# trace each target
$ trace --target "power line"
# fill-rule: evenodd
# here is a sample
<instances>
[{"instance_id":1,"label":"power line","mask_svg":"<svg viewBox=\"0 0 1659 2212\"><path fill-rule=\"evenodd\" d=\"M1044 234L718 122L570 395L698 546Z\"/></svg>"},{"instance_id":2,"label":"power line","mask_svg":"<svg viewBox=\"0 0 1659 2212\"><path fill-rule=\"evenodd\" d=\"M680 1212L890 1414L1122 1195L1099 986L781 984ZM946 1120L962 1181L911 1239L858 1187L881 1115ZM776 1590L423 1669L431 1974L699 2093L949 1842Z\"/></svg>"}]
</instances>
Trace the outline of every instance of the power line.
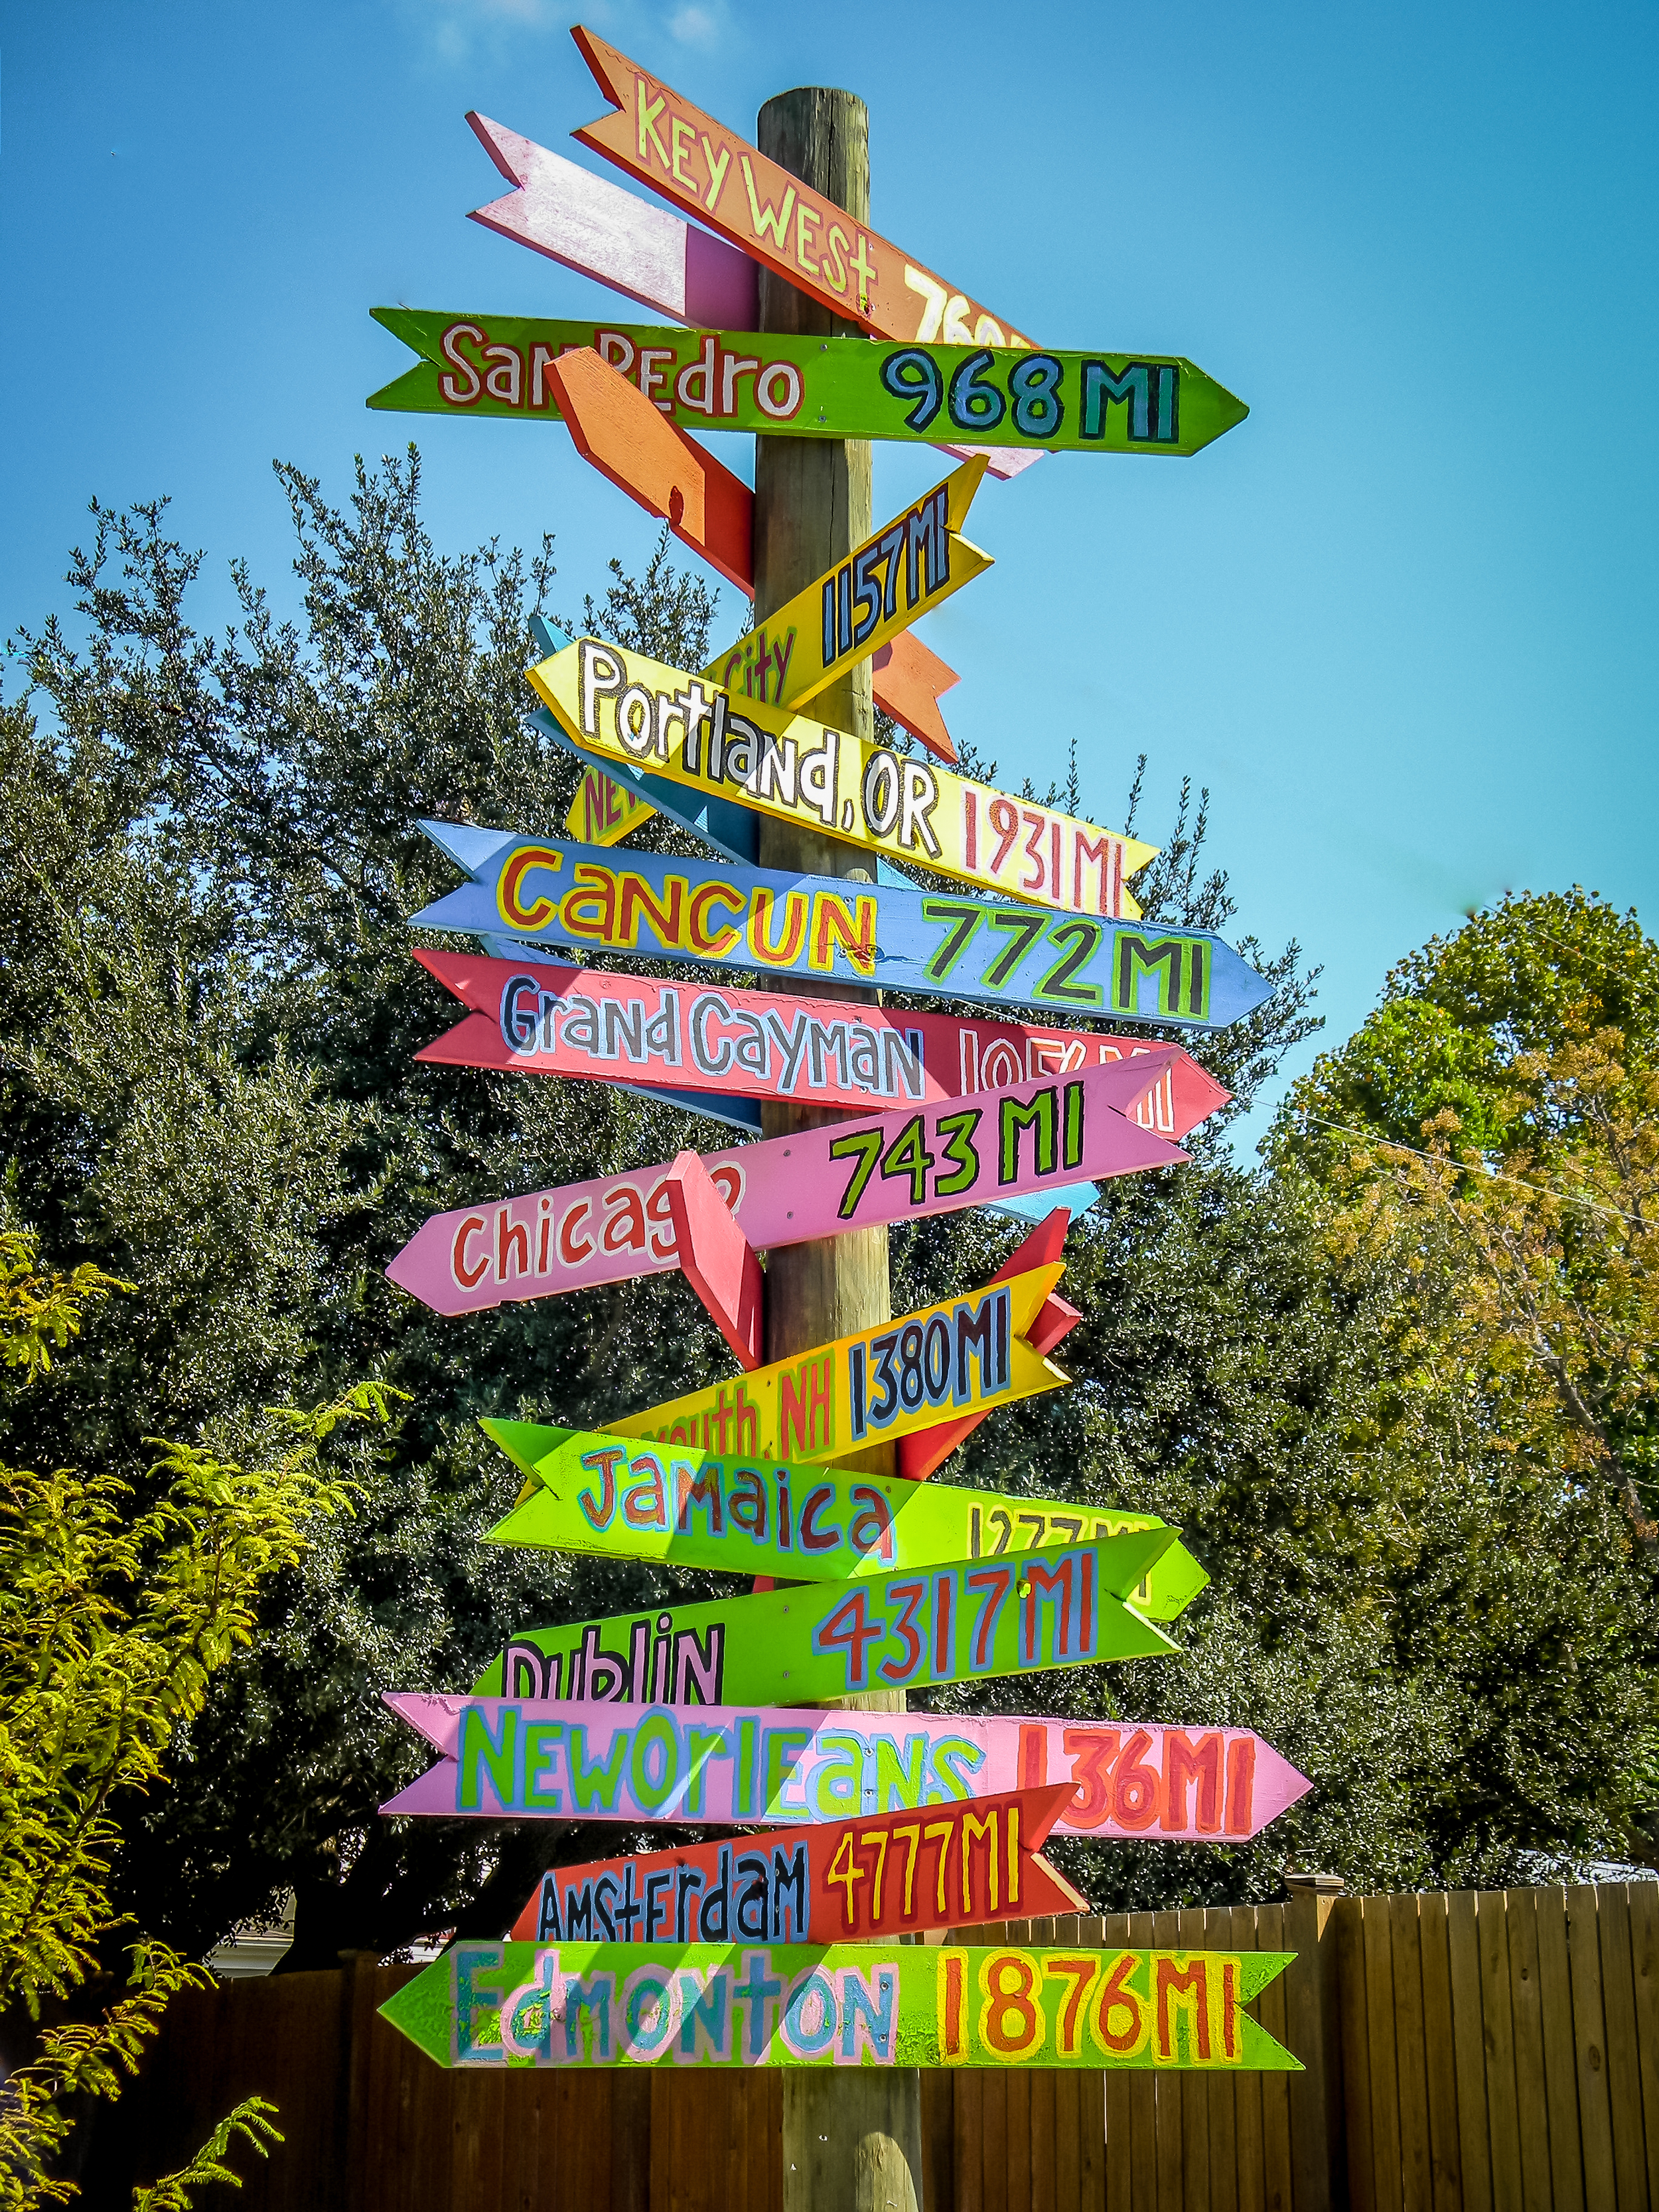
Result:
<instances>
[{"instance_id":1,"label":"power line","mask_svg":"<svg viewBox=\"0 0 1659 2212\"><path fill-rule=\"evenodd\" d=\"M1457 1161L1447 1155L1431 1153L1370 1132L1361 1132L1300 1110L1305 1121L1352 1138L1361 1142L1404 1152L1437 1165L1468 1172L1477 1169L1492 1179L1540 1194L1553 1194L1565 1202L1613 1218L1644 1230L1650 1226L1638 1217L1568 1193L1558 1186L1540 1184L1502 1174L1482 1161Z\"/></svg>"}]
</instances>

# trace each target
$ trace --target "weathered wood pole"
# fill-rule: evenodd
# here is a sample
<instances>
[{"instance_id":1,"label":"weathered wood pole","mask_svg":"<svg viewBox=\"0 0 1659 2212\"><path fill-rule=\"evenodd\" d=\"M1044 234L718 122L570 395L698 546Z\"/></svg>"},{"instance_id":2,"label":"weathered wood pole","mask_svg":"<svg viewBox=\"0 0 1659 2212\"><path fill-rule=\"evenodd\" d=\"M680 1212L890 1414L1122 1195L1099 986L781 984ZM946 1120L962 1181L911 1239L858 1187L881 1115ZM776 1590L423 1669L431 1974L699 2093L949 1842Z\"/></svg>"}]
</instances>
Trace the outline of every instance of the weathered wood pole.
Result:
<instances>
[{"instance_id":1,"label":"weathered wood pole","mask_svg":"<svg viewBox=\"0 0 1659 2212\"><path fill-rule=\"evenodd\" d=\"M787 2069L782 2077L784 2212L920 2212L921 2166L920 2075L912 2069ZM757 435L754 532L756 623L849 553L872 529L871 444ZM767 1358L775 1360L823 1343L891 1315L885 1227L778 1250L769 1258L766 1294ZM843 90L804 87L772 98L759 112L758 149L860 222L868 223L868 113L862 100ZM874 857L842 842L763 817L759 823L759 865L769 869L872 878ZM761 330L829 337L853 331L781 277L763 268L759 290ZM866 737L873 732L871 666L867 660L813 702L824 722ZM763 1133L779 1136L841 1116L780 1103L763 1106ZM838 1701L866 1709L902 1709L902 1692ZM891 1473L890 1447L859 1462ZM814 984L815 995L865 996L852 988Z\"/></svg>"}]
</instances>

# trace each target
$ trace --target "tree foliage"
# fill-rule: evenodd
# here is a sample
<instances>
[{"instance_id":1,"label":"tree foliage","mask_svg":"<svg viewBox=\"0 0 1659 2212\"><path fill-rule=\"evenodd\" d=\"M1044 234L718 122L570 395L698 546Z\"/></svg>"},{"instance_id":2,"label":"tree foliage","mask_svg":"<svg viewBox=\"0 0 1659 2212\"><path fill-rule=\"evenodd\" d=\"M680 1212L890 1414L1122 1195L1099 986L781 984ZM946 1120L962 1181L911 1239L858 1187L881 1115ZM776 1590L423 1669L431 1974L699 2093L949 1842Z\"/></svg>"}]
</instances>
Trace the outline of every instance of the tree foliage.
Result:
<instances>
[{"instance_id":1,"label":"tree foliage","mask_svg":"<svg viewBox=\"0 0 1659 2212\"><path fill-rule=\"evenodd\" d=\"M64 2002L108 1968L109 1943L123 1929L107 1882L122 1835L114 1808L161 1783L169 1739L204 1706L210 1677L249 1644L262 1589L301 1556L309 1525L346 1509L347 1490L319 1462L319 1448L338 1422L385 1414L385 1392L371 1383L315 1414L268 1416L270 1451L252 1468L218 1458L200 1447L158 1443L149 1504L135 1510L131 1486L110 1473L38 1472L0 1465L0 2012L24 2051L0 2092L0 2204L21 2209L76 2193L52 2165L72 2127L75 2099L115 2097L172 1993L205 1977L166 1943L144 1934L128 1946L129 1989L92 2022L64 2015ZM41 1270L31 1236L0 1231L0 1371L13 1398L51 1369L52 1352L79 1334L88 1305L124 1287L88 1261L64 1275ZM183 2203L189 2183L213 2177L198 2164L166 2185L158 2203ZM243 2107L226 2123L253 2130L260 2114Z\"/></svg>"}]
</instances>

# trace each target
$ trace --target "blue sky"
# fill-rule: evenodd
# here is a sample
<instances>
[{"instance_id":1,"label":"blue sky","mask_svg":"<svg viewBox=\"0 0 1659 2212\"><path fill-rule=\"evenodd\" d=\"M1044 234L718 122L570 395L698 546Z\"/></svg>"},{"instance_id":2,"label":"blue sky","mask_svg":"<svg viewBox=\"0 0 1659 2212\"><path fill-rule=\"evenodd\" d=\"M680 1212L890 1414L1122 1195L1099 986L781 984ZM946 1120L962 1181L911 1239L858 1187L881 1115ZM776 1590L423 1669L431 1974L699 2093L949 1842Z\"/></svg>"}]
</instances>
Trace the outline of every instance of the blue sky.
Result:
<instances>
[{"instance_id":1,"label":"blue sky","mask_svg":"<svg viewBox=\"0 0 1659 2212\"><path fill-rule=\"evenodd\" d=\"M869 4L768 11L739 0L612 1L583 20L741 131L769 94L805 81L850 84L871 103L875 226L1048 343L1188 355L1251 404L1249 422L1193 460L1060 458L980 495L972 531L998 564L922 633L963 674L946 714L1014 776L1058 769L1075 734L1096 817L1115 823L1137 752L1151 755L1144 835L1160 835L1182 775L1211 787L1213 856L1231 870L1244 927L1322 961L1328 1042L1363 1019L1392 960L1506 888L1586 885L1645 912L1654 907L1656 437L1639 385L1654 363L1657 17L1650 7L1188 7L1179 11ZM586 314L612 297L462 218L504 187L461 118L470 106L598 168L567 134L604 110L559 11L541 0L9 1L0 7L0 214L8 401L0 446L0 631L64 605L61 573L92 495L114 503L171 492L176 534L207 550L200 618L228 616L228 561L244 553L279 599L289 592L288 521L268 462L293 459L343 498L354 455L418 437L440 542L556 540L564 606L647 550L653 527L547 427L366 415L362 401L411 358L368 318L374 305ZM896 507L938 473L931 453L878 448L878 512Z\"/></svg>"}]
</instances>

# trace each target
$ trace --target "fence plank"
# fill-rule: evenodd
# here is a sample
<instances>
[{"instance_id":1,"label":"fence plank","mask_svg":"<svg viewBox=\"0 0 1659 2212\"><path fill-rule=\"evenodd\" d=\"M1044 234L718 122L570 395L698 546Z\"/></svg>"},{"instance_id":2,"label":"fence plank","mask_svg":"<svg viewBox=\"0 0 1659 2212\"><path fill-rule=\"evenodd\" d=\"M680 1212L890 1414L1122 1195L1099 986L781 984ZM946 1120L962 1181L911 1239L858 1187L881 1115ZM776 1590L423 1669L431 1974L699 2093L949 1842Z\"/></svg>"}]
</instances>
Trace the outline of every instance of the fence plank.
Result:
<instances>
[{"instance_id":1,"label":"fence plank","mask_svg":"<svg viewBox=\"0 0 1659 2212\"><path fill-rule=\"evenodd\" d=\"M611 2077L582 2071L564 2076L550 2144L559 2212L583 2212L587 2203L604 2204L609 2212L615 2212L611 2136L614 2115ZM665 2107L662 2126L653 2131L653 2150L659 2145L665 2174L672 2174L674 2143L671 2122ZM542 2166L543 2186L549 2186L548 2161L544 2157ZM665 2210L669 2199L665 2194L662 2201Z\"/></svg>"},{"instance_id":2,"label":"fence plank","mask_svg":"<svg viewBox=\"0 0 1659 2212\"><path fill-rule=\"evenodd\" d=\"M957 2212L984 2212L984 2124L981 2071L976 2069L958 2069L953 2073L953 2169Z\"/></svg>"},{"instance_id":3,"label":"fence plank","mask_svg":"<svg viewBox=\"0 0 1659 2212\"><path fill-rule=\"evenodd\" d=\"M1265 2158L1262 2130L1261 2076L1252 2071L1241 2073L1233 2083L1238 2199L1238 2212L1266 2212ZM1230 1909L1231 1948L1243 1953L1259 1948L1255 1907L1240 1905ZM1260 2002L1254 2002L1246 2009L1259 2019Z\"/></svg>"},{"instance_id":4,"label":"fence plank","mask_svg":"<svg viewBox=\"0 0 1659 2212\"><path fill-rule=\"evenodd\" d=\"M481 2212L500 2202L501 2188L502 2112L506 2074L492 2070L454 2077L458 2089L452 2155L452 2202L458 2212Z\"/></svg>"},{"instance_id":5,"label":"fence plank","mask_svg":"<svg viewBox=\"0 0 1659 2212\"><path fill-rule=\"evenodd\" d=\"M1394 1992L1401 2198L1406 2212L1432 2212L1433 2197L1425 2045L1420 1900L1413 1893L1391 1895L1389 1905Z\"/></svg>"},{"instance_id":6,"label":"fence plank","mask_svg":"<svg viewBox=\"0 0 1659 2212\"><path fill-rule=\"evenodd\" d=\"M1510 1984L1505 1893L1498 1891L1477 1893L1477 1931L1480 1966L1481 1999L1486 2057L1486 2087L1493 2196L1502 2212L1513 2212L1522 2204L1520 2141L1514 2060L1513 2001Z\"/></svg>"},{"instance_id":7,"label":"fence plank","mask_svg":"<svg viewBox=\"0 0 1659 2212\"><path fill-rule=\"evenodd\" d=\"M921 2079L923 2171L922 2203L933 2212L956 2212L954 2111L955 2074L949 2069L922 2070Z\"/></svg>"},{"instance_id":8,"label":"fence plank","mask_svg":"<svg viewBox=\"0 0 1659 2212\"><path fill-rule=\"evenodd\" d=\"M1459 1892L1447 1897L1449 1961L1457 2102L1459 2147L1464 2212L1494 2212L1486 2075L1486 2040L1480 1984L1478 1899L1473 1892Z\"/></svg>"},{"instance_id":9,"label":"fence plank","mask_svg":"<svg viewBox=\"0 0 1659 2212\"><path fill-rule=\"evenodd\" d=\"M1176 2201L1182 2212L1211 2212L1208 2081L1195 2071L1180 2078L1182 2191ZM1206 1917L1202 1909L1185 1909L1176 1913L1176 1945L1183 1953L1204 1950L1206 1940Z\"/></svg>"},{"instance_id":10,"label":"fence plank","mask_svg":"<svg viewBox=\"0 0 1659 2212\"><path fill-rule=\"evenodd\" d=\"M1057 2093L1058 2072L1040 2068L1029 2073L1030 2097L1028 2126L1030 2180L1030 2212L1058 2212L1061 2200L1058 2197L1060 2106ZM1065 2212L1073 2212L1074 2198L1065 2204Z\"/></svg>"},{"instance_id":11,"label":"fence plank","mask_svg":"<svg viewBox=\"0 0 1659 2212\"><path fill-rule=\"evenodd\" d=\"M1182 2094L1180 2076L1175 2074L1153 2075L1156 2119L1157 2200L1158 2212L1184 2212L1183 2134ZM1153 1942L1158 1949L1176 1949L1180 1947L1179 1915L1172 1910L1153 1915Z\"/></svg>"},{"instance_id":12,"label":"fence plank","mask_svg":"<svg viewBox=\"0 0 1659 2212\"><path fill-rule=\"evenodd\" d=\"M1158 2212L1158 2201L1156 2079L1149 2069L1136 2069L1130 2077L1131 2117L1131 2212ZM1115 1919L1114 1942L1129 1948L1147 1948L1154 1943L1154 1917L1146 1912Z\"/></svg>"},{"instance_id":13,"label":"fence plank","mask_svg":"<svg viewBox=\"0 0 1659 2212\"><path fill-rule=\"evenodd\" d=\"M408 2057L408 2132L407 2202L411 2212L423 2212L422 2200L451 2171L454 2118L454 2088L459 2077L453 2071L434 2068L424 2054L400 2036Z\"/></svg>"},{"instance_id":14,"label":"fence plank","mask_svg":"<svg viewBox=\"0 0 1659 2212\"><path fill-rule=\"evenodd\" d=\"M430 2064L408 2039L385 2021L376 2021L376 2053L372 2066L385 2085L376 2094L374 2106L380 2119L380 2168L368 2194L368 2212L412 2212L416 2148L420 2124L416 2067ZM383 1978L377 1977L377 1992L382 2003L391 1992Z\"/></svg>"},{"instance_id":15,"label":"fence plank","mask_svg":"<svg viewBox=\"0 0 1659 2212\"><path fill-rule=\"evenodd\" d=\"M1030 2116L1031 2168L1030 2193L1034 2212L1057 2212L1058 2170L1060 2160L1060 2103L1058 2094L1059 2073L1042 2068L1032 2072ZM1030 1921L1029 1941L1036 1948L1059 1948L1076 1942L1078 1924L1076 1915L1062 1920L1052 1916ZM1066 2207L1066 2212L1073 2212L1074 2200ZM1076 2079L1066 2069L1067 2078Z\"/></svg>"},{"instance_id":16,"label":"fence plank","mask_svg":"<svg viewBox=\"0 0 1659 2212\"><path fill-rule=\"evenodd\" d=\"M1261 2075L1265 2195L1269 2212L1292 2212L1294 2196L1287 2078L1282 2072ZM1267 1986L1258 2001L1260 2023L1281 2043L1287 2039L1286 2010L1282 1975ZM1285 1950L1285 1907L1278 1904L1258 1906L1256 1917L1259 1948L1274 1952Z\"/></svg>"},{"instance_id":17,"label":"fence plank","mask_svg":"<svg viewBox=\"0 0 1659 2212\"><path fill-rule=\"evenodd\" d=\"M1553 2192L1539 1971L1536 1899L1531 1889L1506 1891L1505 1916L1509 1948L1518 2128L1525 2212L1551 2212Z\"/></svg>"},{"instance_id":18,"label":"fence plank","mask_svg":"<svg viewBox=\"0 0 1659 2212\"><path fill-rule=\"evenodd\" d=\"M1081 2212L1107 2212L1108 2151L1107 2148L1106 2078L1104 2075L1082 2071L1075 2075L1079 2109L1079 2184L1076 2202Z\"/></svg>"},{"instance_id":19,"label":"fence plank","mask_svg":"<svg viewBox=\"0 0 1659 2212\"><path fill-rule=\"evenodd\" d=\"M1203 2086L1209 2154L1208 2188L1211 2212L1238 2212L1238 2169L1236 2118L1236 2076L1224 2071L1206 2076ZM1204 1943L1206 1949L1224 1953L1233 1950L1231 1908L1211 1908L1204 1914Z\"/></svg>"},{"instance_id":20,"label":"fence plank","mask_svg":"<svg viewBox=\"0 0 1659 2212\"><path fill-rule=\"evenodd\" d=\"M768 2086L763 2073L747 2073L731 2076L733 2093L725 2106L723 2142L717 2130L714 2146L717 2160L723 2149L725 2195L716 2200L716 2212L763 2212L768 2199L764 2167ZM711 2169L717 2175L720 2169L718 2162Z\"/></svg>"},{"instance_id":21,"label":"fence plank","mask_svg":"<svg viewBox=\"0 0 1659 2212\"><path fill-rule=\"evenodd\" d=\"M1063 2212L1075 2212L1082 2196L1082 2153L1080 2121L1081 2088L1087 2077L1079 2069L1060 2069L1048 2077L1053 2094L1054 2142L1051 2184L1053 2205Z\"/></svg>"},{"instance_id":22,"label":"fence plank","mask_svg":"<svg viewBox=\"0 0 1659 2212\"><path fill-rule=\"evenodd\" d=\"M1296 1954L1283 1977L1289 2045L1305 2069L1288 2079L1293 2165L1293 2191L1297 2212L1330 2212L1331 2153L1327 2060L1329 2045L1323 2014L1324 1965L1322 1954L1318 1899L1310 1890L1297 1890L1285 1908L1285 1948Z\"/></svg>"},{"instance_id":23,"label":"fence plank","mask_svg":"<svg viewBox=\"0 0 1659 2212\"><path fill-rule=\"evenodd\" d=\"M1341 2054L1348 2202L1355 2212L1374 2212L1375 2201L1369 2043L1365 1997L1364 1912L1360 1898L1343 1895L1334 1899L1328 1937L1336 1944L1339 2021Z\"/></svg>"},{"instance_id":24,"label":"fence plank","mask_svg":"<svg viewBox=\"0 0 1659 2212\"><path fill-rule=\"evenodd\" d=\"M1457 2124L1457 2097L1448 1930L1448 1900L1443 1893L1431 1893L1419 1899L1419 1960L1423 1996L1423 2053L1429 2124L1431 2200L1436 2212L1462 2212L1462 2166Z\"/></svg>"},{"instance_id":25,"label":"fence plank","mask_svg":"<svg viewBox=\"0 0 1659 2212\"><path fill-rule=\"evenodd\" d=\"M1558 1887L1538 1891L1535 1899L1539 1954L1539 1989L1543 2035L1554 2212L1584 2212L1580 2130L1572 2027L1572 2002L1567 1942L1565 1891Z\"/></svg>"},{"instance_id":26,"label":"fence plank","mask_svg":"<svg viewBox=\"0 0 1659 2212\"><path fill-rule=\"evenodd\" d=\"M1575 2057L1586 2203L1597 2212L1617 2201L1606 2061L1606 2030L1601 1975L1598 1894L1594 1886L1569 1887L1566 1900L1569 1961L1572 1990Z\"/></svg>"},{"instance_id":27,"label":"fence plank","mask_svg":"<svg viewBox=\"0 0 1659 2212\"><path fill-rule=\"evenodd\" d=\"M1034 2087L1036 2074L1022 2067L1007 2069L1005 2131L1005 2203L1007 2212L1035 2212L1034 2163Z\"/></svg>"},{"instance_id":28,"label":"fence plank","mask_svg":"<svg viewBox=\"0 0 1659 2212\"><path fill-rule=\"evenodd\" d=\"M1007 2093L1010 2069L981 2069L982 2082L981 2100L983 2152L982 2177L982 2203L985 2212L1007 2212Z\"/></svg>"},{"instance_id":29,"label":"fence plank","mask_svg":"<svg viewBox=\"0 0 1659 2212\"><path fill-rule=\"evenodd\" d=\"M1645 1881L1629 1885L1628 1896L1632 1931L1635 2006L1650 2204L1659 2206L1659 1884Z\"/></svg>"},{"instance_id":30,"label":"fence plank","mask_svg":"<svg viewBox=\"0 0 1659 2212\"><path fill-rule=\"evenodd\" d=\"M1606 2053L1618 2212L1647 2212L1646 2160L1642 2118L1639 2062L1638 2057L1628 1893L1622 1884L1598 1885L1602 1996L1606 2029Z\"/></svg>"},{"instance_id":31,"label":"fence plank","mask_svg":"<svg viewBox=\"0 0 1659 2212\"><path fill-rule=\"evenodd\" d=\"M1079 2072L1069 2076L1076 2089L1078 2135L1077 2193L1073 2200L1079 2212L1108 2212L1112 2159L1108 2146L1108 2077L1104 2073ZM1080 1916L1074 1922L1074 1935L1068 1938L1082 1949L1106 1949L1109 1942L1107 1923L1101 1916ZM1127 2127L1127 2105L1123 2109L1123 2124Z\"/></svg>"},{"instance_id":32,"label":"fence plank","mask_svg":"<svg viewBox=\"0 0 1659 2212\"><path fill-rule=\"evenodd\" d=\"M1362 1899L1366 2019L1370 2070L1373 2191L1376 2212L1402 2212L1398 2073L1390 1912L1387 1897L1368 1897Z\"/></svg>"}]
</instances>

